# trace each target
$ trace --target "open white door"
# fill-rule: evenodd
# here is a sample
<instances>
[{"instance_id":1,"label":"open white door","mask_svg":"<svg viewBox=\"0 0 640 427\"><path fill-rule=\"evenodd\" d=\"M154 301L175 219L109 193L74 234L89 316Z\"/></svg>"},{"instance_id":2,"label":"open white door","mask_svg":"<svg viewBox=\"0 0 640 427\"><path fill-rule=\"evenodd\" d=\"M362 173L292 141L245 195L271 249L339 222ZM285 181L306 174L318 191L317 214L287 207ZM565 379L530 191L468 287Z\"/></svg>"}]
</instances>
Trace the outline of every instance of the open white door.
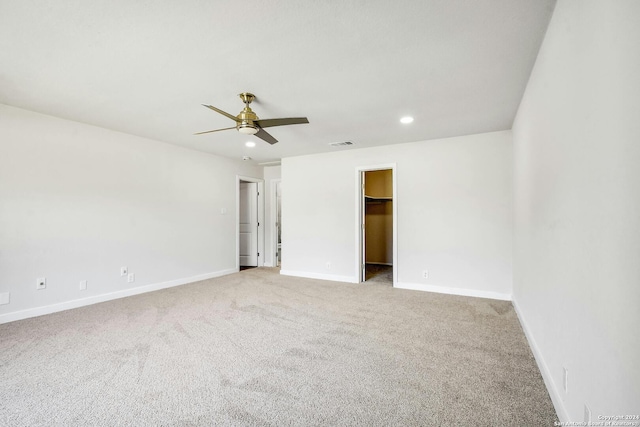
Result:
<instances>
[{"instance_id":1,"label":"open white door","mask_svg":"<svg viewBox=\"0 0 640 427\"><path fill-rule=\"evenodd\" d=\"M256 182L239 182L239 265L242 267L256 267L258 263L258 185Z\"/></svg>"}]
</instances>

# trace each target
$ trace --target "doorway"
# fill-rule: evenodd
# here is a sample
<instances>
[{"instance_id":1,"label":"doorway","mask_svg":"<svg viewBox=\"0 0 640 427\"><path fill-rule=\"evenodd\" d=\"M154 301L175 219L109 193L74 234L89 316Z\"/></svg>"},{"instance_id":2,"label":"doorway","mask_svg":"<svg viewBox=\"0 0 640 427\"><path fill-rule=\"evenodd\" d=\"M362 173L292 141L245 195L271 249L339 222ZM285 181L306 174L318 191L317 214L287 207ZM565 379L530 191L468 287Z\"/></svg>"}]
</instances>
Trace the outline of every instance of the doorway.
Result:
<instances>
[{"instance_id":1,"label":"doorway","mask_svg":"<svg viewBox=\"0 0 640 427\"><path fill-rule=\"evenodd\" d=\"M275 183L275 206L276 210L275 235L275 249L274 264L276 267L280 267L282 257L281 253L282 249L282 237L281 239L282 232L281 225L282 227L281 202L282 193L281 190L281 180L277 180Z\"/></svg>"},{"instance_id":2,"label":"doorway","mask_svg":"<svg viewBox=\"0 0 640 427\"><path fill-rule=\"evenodd\" d=\"M238 177L237 202L237 266L239 270L258 267L261 263L260 249L263 244L261 209L263 205L261 197L263 183L262 180L252 178Z\"/></svg>"},{"instance_id":3,"label":"doorway","mask_svg":"<svg viewBox=\"0 0 640 427\"><path fill-rule=\"evenodd\" d=\"M359 234L358 255L359 282L381 283L393 286L397 280L397 252L396 248L397 236L396 215L397 209L397 203L395 179L395 165L362 168L358 169L359 208L358 223Z\"/></svg>"},{"instance_id":4,"label":"doorway","mask_svg":"<svg viewBox=\"0 0 640 427\"><path fill-rule=\"evenodd\" d=\"M271 227L269 229L269 249L265 258L265 266L280 267L282 260L282 190L281 179L270 179L270 188L269 203L270 207L269 212L270 223Z\"/></svg>"}]
</instances>

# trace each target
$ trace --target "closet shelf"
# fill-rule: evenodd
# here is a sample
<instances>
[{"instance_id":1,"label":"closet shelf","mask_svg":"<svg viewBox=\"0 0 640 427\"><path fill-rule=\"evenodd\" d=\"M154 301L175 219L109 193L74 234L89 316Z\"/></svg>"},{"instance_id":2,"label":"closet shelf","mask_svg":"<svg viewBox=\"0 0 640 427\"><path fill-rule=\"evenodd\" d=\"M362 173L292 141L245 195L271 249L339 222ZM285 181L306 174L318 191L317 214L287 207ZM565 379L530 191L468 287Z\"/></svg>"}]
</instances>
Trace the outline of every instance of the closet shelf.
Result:
<instances>
[{"instance_id":1,"label":"closet shelf","mask_svg":"<svg viewBox=\"0 0 640 427\"><path fill-rule=\"evenodd\" d=\"M390 196L386 197L387 196L373 196L367 195L365 194L364 196L366 201L391 201L394 199Z\"/></svg>"}]
</instances>

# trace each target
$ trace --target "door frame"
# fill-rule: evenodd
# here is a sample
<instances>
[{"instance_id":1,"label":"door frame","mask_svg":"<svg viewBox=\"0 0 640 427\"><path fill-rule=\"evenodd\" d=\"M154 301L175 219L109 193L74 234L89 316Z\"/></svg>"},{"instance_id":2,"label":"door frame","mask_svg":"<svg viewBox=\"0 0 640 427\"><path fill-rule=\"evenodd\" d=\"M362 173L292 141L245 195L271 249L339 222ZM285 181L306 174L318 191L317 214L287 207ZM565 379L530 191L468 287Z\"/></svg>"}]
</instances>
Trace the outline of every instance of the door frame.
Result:
<instances>
[{"instance_id":1,"label":"door frame","mask_svg":"<svg viewBox=\"0 0 640 427\"><path fill-rule=\"evenodd\" d=\"M236 248L235 265L236 271L240 270L239 260L240 252L240 229L239 225L240 215L240 181L257 183L258 195L257 205L258 213L258 259L257 266L259 267L264 266L264 179L246 176L236 175L236 217L235 221L236 227Z\"/></svg>"},{"instance_id":2,"label":"door frame","mask_svg":"<svg viewBox=\"0 0 640 427\"><path fill-rule=\"evenodd\" d=\"M393 190L392 221L393 236L392 241L393 285L395 288L398 281L398 229L397 225L398 215L397 169L396 163L390 163L386 164L381 164L356 167L355 175L356 189L356 219L356 235L355 239L356 245L356 275L358 284L366 281L363 275L364 239L364 234L363 219L365 206L364 205L364 172L380 170L392 170L392 186Z\"/></svg>"}]
</instances>

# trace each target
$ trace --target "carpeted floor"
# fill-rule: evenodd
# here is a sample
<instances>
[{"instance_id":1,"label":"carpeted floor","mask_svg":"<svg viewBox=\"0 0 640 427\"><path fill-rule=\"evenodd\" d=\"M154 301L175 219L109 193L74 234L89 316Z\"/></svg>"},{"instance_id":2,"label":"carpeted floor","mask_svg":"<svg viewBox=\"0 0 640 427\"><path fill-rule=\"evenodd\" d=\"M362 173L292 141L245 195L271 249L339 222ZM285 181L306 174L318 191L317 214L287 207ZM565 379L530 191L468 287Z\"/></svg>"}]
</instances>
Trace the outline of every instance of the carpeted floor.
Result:
<instances>
[{"instance_id":1,"label":"carpeted floor","mask_svg":"<svg viewBox=\"0 0 640 427\"><path fill-rule=\"evenodd\" d=\"M349 284L280 276L277 269L257 268L219 278L44 316L0 325L0 425L15 426L181 426L238 425L491 426L552 426L557 417L511 304L507 302L396 289L377 283Z\"/></svg>"},{"instance_id":2,"label":"carpeted floor","mask_svg":"<svg viewBox=\"0 0 640 427\"><path fill-rule=\"evenodd\" d=\"M386 284L393 287L393 266L388 265L372 264L365 264L365 281L368 283L376 282L374 283Z\"/></svg>"}]
</instances>

